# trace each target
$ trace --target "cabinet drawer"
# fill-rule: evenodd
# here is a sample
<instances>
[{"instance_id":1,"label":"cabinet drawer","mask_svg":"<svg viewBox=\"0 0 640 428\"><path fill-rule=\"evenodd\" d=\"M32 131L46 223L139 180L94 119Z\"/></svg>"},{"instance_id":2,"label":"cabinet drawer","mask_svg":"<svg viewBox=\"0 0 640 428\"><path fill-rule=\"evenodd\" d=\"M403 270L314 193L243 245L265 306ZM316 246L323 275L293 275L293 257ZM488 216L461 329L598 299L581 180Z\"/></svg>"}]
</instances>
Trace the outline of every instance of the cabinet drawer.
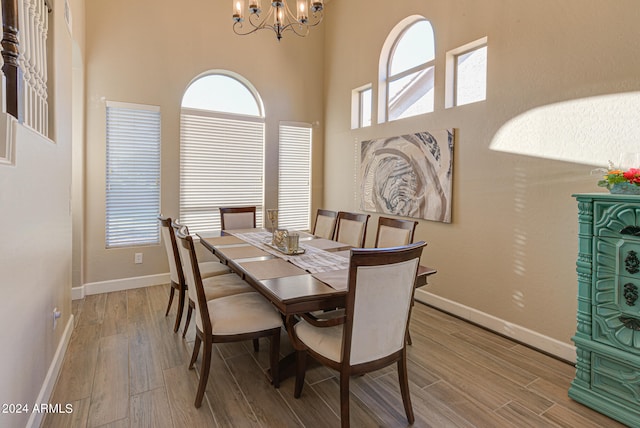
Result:
<instances>
[{"instance_id":1,"label":"cabinet drawer","mask_svg":"<svg viewBox=\"0 0 640 428\"><path fill-rule=\"evenodd\" d=\"M592 388L617 397L634 406L640 406L640 366L621 360L593 352L592 355Z\"/></svg>"},{"instance_id":2,"label":"cabinet drawer","mask_svg":"<svg viewBox=\"0 0 640 428\"><path fill-rule=\"evenodd\" d=\"M594 242L594 253L596 264L593 279L593 305L598 306L606 305L611 310L615 309L632 317L640 317L640 240L633 238L596 238Z\"/></svg>"},{"instance_id":3,"label":"cabinet drawer","mask_svg":"<svg viewBox=\"0 0 640 428\"><path fill-rule=\"evenodd\" d=\"M594 235L601 237L618 237L624 235L632 235L637 232L640 232L640 209L637 196L628 202L623 202L615 200L598 200L594 201L593 210L594 222L593 227Z\"/></svg>"},{"instance_id":4,"label":"cabinet drawer","mask_svg":"<svg viewBox=\"0 0 640 428\"><path fill-rule=\"evenodd\" d=\"M640 240L636 237L621 237L619 238L598 238L594 240L594 252L596 264L596 270L614 275L623 275L632 278L636 278L640 279Z\"/></svg>"}]
</instances>

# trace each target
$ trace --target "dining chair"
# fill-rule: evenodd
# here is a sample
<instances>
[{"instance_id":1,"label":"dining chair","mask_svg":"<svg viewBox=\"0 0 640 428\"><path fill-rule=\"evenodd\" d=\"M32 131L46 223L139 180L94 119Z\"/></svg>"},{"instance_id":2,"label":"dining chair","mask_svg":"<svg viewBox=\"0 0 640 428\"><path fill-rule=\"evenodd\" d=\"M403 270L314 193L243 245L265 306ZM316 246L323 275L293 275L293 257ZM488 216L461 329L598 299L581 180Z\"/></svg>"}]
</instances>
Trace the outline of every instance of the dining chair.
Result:
<instances>
[{"instance_id":1,"label":"dining chair","mask_svg":"<svg viewBox=\"0 0 640 428\"><path fill-rule=\"evenodd\" d=\"M221 222L221 230L245 229L256 228L256 206L248 206L246 207L219 207Z\"/></svg>"},{"instance_id":2,"label":"dining chair","mask_svg":"<svg viewBox=\"0 0 640 428\"><path fill-rule=\"evenodd\" d=\"M213 343L224 343L258 339L262 337L270 337L270 366L272 382L275 387L279 387L279 375L278 371L280 336L282 321L281 316L276 310L263 296L256 292L242 293L210 300L206 299L205 293L198 266L196 252L193 239L183 228L176 234L180 242L179 248L186 268L187 282L196 285L188 288L189 295L196 303L196 336L192 356L188 367L192 370L197 360L201 345L203 350L199 384L194 404L197 409L201 406L209 375Z\"/></svg>"},{"instance_id":3,"label":"dining chair","mask_svg":"<svg viewBox=\"0 0 640 428\"><path fill-rule=\"evenodd\" d=\"M170 291L169 299L165 315L167 316L172 305L176 290L179 296L177 312L174 327L174 332L178 332L182 317L187 286L184 278L182 266L180 259L174 231L172 227L172 219L161 214L157 217L161 225L161 232L169 264L171 286ZM208 277L227 274L231 272L226 266L220 263L214 263L208 262L200 267L203 276Z\"/></svg>"},{"instance_id":4,"label":"dining chair","mask_svg":"<svg viewBox=\"0 0 640 428\"><path fill-rule=\"evenodd\" d=\"M374 248L384 248L402 246L407 245L413 242L415 230L418 223L417 221L391 218L385 217L379 217L375 243Z\"/></svg>"},{"instance_id":5,"label":"dining chair","mask_svg":"<svg viewBox=\"0 0 640 428\"><path fill-rule=\"evenodd\" d=\"M235 294L250 292L254 291L252 287L235 274L225 265L219 262L200 262L199 269L202 280L206 298L209 300ZM195 308L195 301L188 295L188 303L186 319L182 337L185 338L189 327L193 311ZM185 290L188 290L190 284L185 280L188 276L185 271L185 263L180 254L176 243L176 252L178 255L179 271L184 279ZM189 235L188 227L176 220L171 222L171 228L175 238L177 231L182 230ZM221 266L225 269L219 274L212 274L212 266Z\"/></svg>"},{"instance_id":6,"label":"dining chair","mask_svg":"<svg viewBox=\"0 0 640 428\"><path fill-rule=\"evenodd\" d=\"M335 240L355 248L363 248L365 242L367 225L370 215L366 214L362 214L339 211L337 217L337 223L336 227Z\"/></svg>"},{"instance_id":7,"label":"dining chair","mask_svg":"<svg viewBox=\"0 0 640 428\"><path fill-rule=\"evenodd\" d=\"M317 237L332 240L335 232L337 217L337 212L323 209L318 209L317 212L313 230L311 233Z\"/></svg>"},{"instance_id":8,"label":"dining chair","mask_svg":"<svg viewBox=\"0 0 640 428\"><path fill-rule=\"evenodd\" d=\"M348 289L343 316L320 320L304 313L298 322L296 316L286 316L287 330L296 353L296 376L294 398L300 398L304 383L307 354L324 365L339 371L341 420L341 427L349 427L349 377L380 369L396 362L401 393L407 419L410 424L415 422L409 392L406 359L406 331L408 327L414 285L423 248L426 244L422 241L408 246L382 249L363 248L351 250L348 278ZM389 287L391 281L395 286Z\"/></svg>"},{"instance_id":9,"label":"dining chair","mask_svg":"<svg viewBox=\"0 0 640 428\"><path fill-rule=\"evenodd\" d=\"M413 242L415 230L418 223L418 221L398 219L383 217L379 217L376 238L374 246L376 248L386 248L407 245ZM411 345L412 341L409 329L407 329L407 343Z\"/></svg>"}]
</instances>

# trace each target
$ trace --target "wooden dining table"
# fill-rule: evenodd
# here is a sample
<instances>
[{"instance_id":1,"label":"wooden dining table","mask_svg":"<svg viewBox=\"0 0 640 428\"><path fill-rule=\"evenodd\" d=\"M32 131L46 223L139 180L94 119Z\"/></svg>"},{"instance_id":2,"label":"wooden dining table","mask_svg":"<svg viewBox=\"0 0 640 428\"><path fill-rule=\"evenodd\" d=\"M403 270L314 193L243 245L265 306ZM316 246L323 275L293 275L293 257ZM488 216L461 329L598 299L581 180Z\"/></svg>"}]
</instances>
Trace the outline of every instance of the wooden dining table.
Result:
<instances>
[{"instance_id":1,"label":"wooden dining table","mask_svg":"<svg viewBox=\"0 0 640 428\"><path fill-rule=\"evenodd\" d=\"M316 237L308 233L299 232L299 245L304 254L288 255L270 246L271 233L263 228L241 230L202 232L197 234L202 245L235 272L275 306L284 316L345 307L350 249L348 245L334 241ZM295 374L295 352L285 356L280 360L279 377L280 381ZM425 266L419 266L415 287L426 285L428 277L438 271ZM269 369L266 376L272 381ZM406 338L411 343L410 334Z\"/></svg>"},{"instance_id":2,"label":"wooden dining table","mask_svg":"<svg viewBox=\"0 0 640 428\"><path fill-rule=\"evenodd\" d=\"M288 255L270 246L270 233L266 228L240 230L203 232L197 234L202 245L228 266L268 300L284 315L290 315L345 307L346 283L350 247L345 244L317 237L304 232L299 232L299 247L305 254ZM416 280L416 288L427 284L428 277L438 271L426 266L420 266Z\"/></svg>"}]
</instances>

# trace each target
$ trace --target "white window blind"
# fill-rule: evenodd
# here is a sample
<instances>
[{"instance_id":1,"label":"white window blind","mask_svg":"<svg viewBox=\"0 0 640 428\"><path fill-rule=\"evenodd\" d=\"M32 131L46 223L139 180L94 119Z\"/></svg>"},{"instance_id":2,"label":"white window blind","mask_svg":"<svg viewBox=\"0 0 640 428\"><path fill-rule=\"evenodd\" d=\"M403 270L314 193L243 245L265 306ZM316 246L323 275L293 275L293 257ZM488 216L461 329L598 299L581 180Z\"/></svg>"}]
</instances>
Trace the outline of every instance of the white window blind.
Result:
<instances>
[{"instance_id":1,"label":"white window blind","mask_svg":"<svg viewBox=\"0 0 640 428\"><path fill-rule=\"evenodd\" d=\"M180 183L180 222L189 226L190 233L221 228L219 211L219 207L240 206L256 206L256 222L258 226L262 225L264 150L264 118L228 114L183 108L181 116Z\"/></svg>"},{"instance_id":2,"label":"white window blind","mask_svg":"<svg viewBox=\"0 0 640 428\"><path fill-rule=\"evenodd\" d=\"M310 226L310 211L311 197L310 193L311 173L311 156L312 130L309 124L280 124L279 131L279 195L278 199L279 221L279 227L300 230L308 230Z\"/></svg>"},{"instance_id":3,"label":"white window blind","mask_svg":"<svg viewBox=\"0 0 640 428\"><path fill-rule=\"evenodd\" d=\"M106 248L159 244L160 239L159 223L157 219L160 209L160 107L121 103L107 102L106 131Z\"/></svg>"}]
</instances>

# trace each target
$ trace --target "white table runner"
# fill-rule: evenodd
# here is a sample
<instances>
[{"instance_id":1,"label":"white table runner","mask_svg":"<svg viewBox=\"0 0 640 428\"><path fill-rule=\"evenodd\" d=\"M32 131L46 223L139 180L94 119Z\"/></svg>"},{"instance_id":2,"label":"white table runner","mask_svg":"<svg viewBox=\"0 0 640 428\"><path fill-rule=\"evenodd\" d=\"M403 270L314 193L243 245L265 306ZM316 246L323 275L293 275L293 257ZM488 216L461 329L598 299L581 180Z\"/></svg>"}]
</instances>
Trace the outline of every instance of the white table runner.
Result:
<instances>
[{"instance_id":1,"label":"white table runner","mask_svg":"<svg viewBox=\"0 0 640 428\"><path fill-rule=\"evenodd\" d=\"M287 255L266 244L271 242L272 235L269 231L246 232L238 232L228 231L226 232L241 239L273 255L286 260L312 274L337 270L349 269L349 259L341 256L337 254L322 250L311 245L306 245L302 240L299 245L306 253L299 255Z\"/></svg>"}]
</instances>

